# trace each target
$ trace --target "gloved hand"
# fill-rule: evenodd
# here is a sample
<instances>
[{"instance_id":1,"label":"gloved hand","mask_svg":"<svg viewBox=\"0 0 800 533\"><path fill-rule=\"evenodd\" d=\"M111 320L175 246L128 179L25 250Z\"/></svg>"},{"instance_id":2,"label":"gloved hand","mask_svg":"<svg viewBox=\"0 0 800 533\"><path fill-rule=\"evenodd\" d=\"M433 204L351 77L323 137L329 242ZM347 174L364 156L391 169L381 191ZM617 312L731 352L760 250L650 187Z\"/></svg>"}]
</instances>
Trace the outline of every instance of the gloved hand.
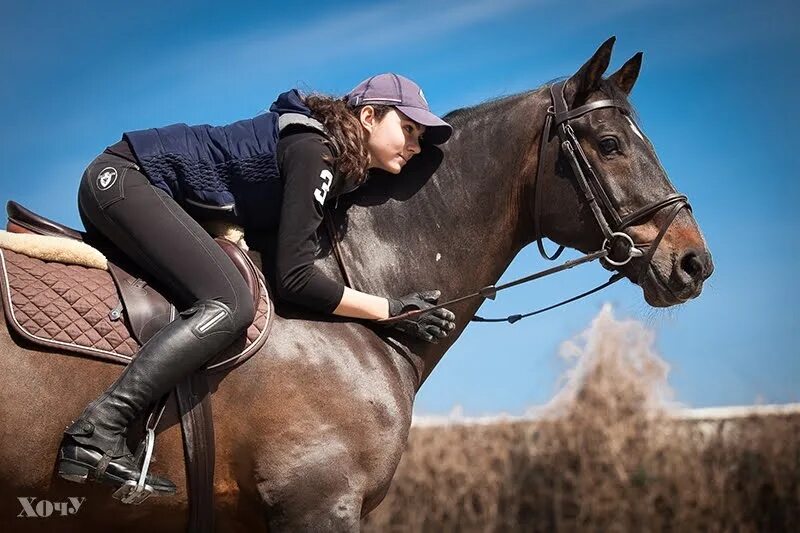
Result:
<instances>
[{"instance_id":1,"label":"gloved hand","mask_svg":"<svg viewBox=\"0 0 800 533\"><path fill-rule=\"evenodd\" d=\"M450 331L455 328L455 315L444 307L428 313L390 323L386 325L429 342L436 343L437 339L446 337ZM389 298L389 312L390 318L415 309L424 310L435 306L441 294L440 290L434 290L411 293L400 298Z\"/></svg>"}]
</instances>

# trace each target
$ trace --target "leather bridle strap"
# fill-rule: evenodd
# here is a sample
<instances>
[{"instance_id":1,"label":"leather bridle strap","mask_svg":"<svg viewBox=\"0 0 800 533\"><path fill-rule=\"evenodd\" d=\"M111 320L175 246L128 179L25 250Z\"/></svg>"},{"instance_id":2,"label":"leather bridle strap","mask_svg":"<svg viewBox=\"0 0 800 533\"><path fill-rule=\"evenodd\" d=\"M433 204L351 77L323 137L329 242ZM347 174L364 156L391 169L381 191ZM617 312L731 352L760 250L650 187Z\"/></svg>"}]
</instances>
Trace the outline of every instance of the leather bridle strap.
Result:
<instances>
[{"instance_id":1,"label":"leather bridle strap","mask_svg":"<svg viewBox=\"0 0 800 533\"><path fill-rule=\"evenodd\" d=\"M605 238L610 239L613 232L611 225L607 221L597 201L598 196L614 220L612 226L617 227L619 222L615 209L587 158L569 121L595 110L610 107L625 109L622 105L611 99L605 99L586 104L573 110L569 110L563 93L565 82L563 81L550 86L550 92L553 105L554 122L561 144L560 148L567 158L574 175L595 218ZM587 174L591 179L597 192L597 197L593 192L593 187L588 183ZM586 174L581 167L581 162L586 170ZM540 240L542 235L536 235ZM534 213L538 217L540 213Z\"/></svg>"},{"instance_id":2,"label":"leather bridle strap","mask_svg":"<svg viewBox=\"0 0 800 533\"><path fill-rule=\"evenodd\" d=\"M651 262L655 252L662 239L672 222L681 210L685 207L691 209L687 201L680 203L676 202L672 209L669 213L660 231L657 236L648 246L648 250L643 259L643 267L640 272L637 282L641 284L651 267Z\"/></svg>"},{"instance_id":3,"label":"leather bridle strap","mask_svg":"<svg viewBox=\"0 0 800 533\"><path fill-rule=\"evenodd\" d=\"M597 203L594 193L581 169L573 150L578 150L582 160L586 162L587 170L596 182L596 177L583 152L572 129L568 124L568 120L581 116L596 109L621 106L612 100L606 99L590 103L573 110L569 110L563 97L563 82L550 87L552 106L548 108L539 148L539 157L537 163L537 171L535 176L533 222L537 245L540 253L545 259L554 260L558 258L565 248L561 246L550 256L546 251L543 244L540 218L542 197L542 175L544 167L545 150L551 136L551 128L556 125L561 141L560 149L565 152L583 193L605 237L609 238L612 232ZM610 212L615 213L601 185L598 190L606 207L611 207Z\"/></svg>"},{"instance_id":4,"label":"leather bridle strap","mask_svg":"<svg viewBox=\"0 0 800 533\"><path fill-rule=\"evenodd\" d=\"M687 208L691 210L691 207L688 203L688 199L685 195L678 193L674 193L659 201L654 202L627 216L621 219L620 220L620 228L626 228L632 225L639 220L650 217L663 208L676 203L685 203Z\"/></svg>"},{"instance_id":5,"label":"leather bridle strap","mask_svg":"<svg viewBox=\"0 0 800 533\"><path fill-rule=\"evenodd\" d=\"M560 256L565 247L561 246L550 256L546 251L542 239L542 234L539 215L541 212L541 203L542 193L541 184L543 180L540 175L544 166L545 149L549 141L553 117L553 109L551 106L548 110L540 142L538 159L537 164L537 171L535 176L533 217L534 233L537 237L536 241L539 252L545 259L554 260Z\"/></svg>"},{"instance_id":6,"label":"leather bridle strap","mask_svg":"<svg viewBox=\"0 0 800 533\"><path fill-rule=\"evenodd\" d=\"M334 211L329 208L322 218L325 222L328 233L330 244L333 251L342 275L345 286L353 288L352 283L344 264L339 246L338 232L336 230L333 218Z\"/></svg>"},{"instance_id":7,"label":"leather bridle strap","mask_svg":"<svg viewBox=\"0 0 800 533\"><path fill-rule=\"evenodd\" d=\"M558 125L572 119L576 118L596 109L610 107L625 108L613 100L607 99L591 102L573 110L568 110L563 96L563 81L559 84L554 84L551 88L551 98L553 102L553 111L555 115L555 124ZM561 88L562 95L560 99L556 96L555 91Z\"/></svg>"},{"instance_id":8,"label":"leather bridle strap","mask_svg":"<svg viewBox=\"0 0 800 533\"><path fill-rule=\"evenodd\" d=\"M610 241L615 232L619 233L641 219L648 218L664 207L677 203L684 207L691 209L686 196L678 193L671 194L664 199L652 203L624 217L620 216L585 154L569 121L597 109L613 107L618 108L624 115L629 115L628 107L610 99L606 99L589 103L572 110L568 110L564 94L565 80L550 86L550 92L553 106L547 111L555 116L554 123L558 128L559 137L562 142L561 148L567 157L574 174L605 238ZM675 216L671 216L662 229L657 239L659 243ZM596 200L598 197L613 221L609 224ZM533 213L538 220L539 212ZM539 172L537 172L537 186L539 181ZM537 236L541 241L541 234L537 232ZM647 244L637 244L636 248ZM583 167L586 171L584 175Z\"/></svg>"}]
</instances>

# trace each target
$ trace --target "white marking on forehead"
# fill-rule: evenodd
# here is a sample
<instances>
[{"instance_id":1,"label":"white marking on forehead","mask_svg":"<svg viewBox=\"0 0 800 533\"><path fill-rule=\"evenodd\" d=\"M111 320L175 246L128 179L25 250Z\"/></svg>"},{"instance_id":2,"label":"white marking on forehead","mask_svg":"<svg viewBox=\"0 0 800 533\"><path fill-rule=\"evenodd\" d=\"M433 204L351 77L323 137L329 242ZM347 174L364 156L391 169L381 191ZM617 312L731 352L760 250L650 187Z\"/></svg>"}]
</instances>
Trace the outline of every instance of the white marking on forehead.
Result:
<instances>
[{"instance_id":1,"label":"white marking on forehead","mask_svg":"<svg viewBox=\"0 0 800 533\"><path fill-rule=\"evenodd\" d=\"M436 257L435 261L436 259L437 263L441 258L441 254L437 252Z\"/></svg>"},{"instance_id":2,"label":"white marking on forehead","mask_svg":"<svg viewBox=\"0 0 800 533\"><path fill-rule=\"evenodd\" d=\"M629 123L631 128L637 136L639 136L643 141L645 140L643 135L634 122L626 115L625 118Z\"/></svg>"}]
</instances>

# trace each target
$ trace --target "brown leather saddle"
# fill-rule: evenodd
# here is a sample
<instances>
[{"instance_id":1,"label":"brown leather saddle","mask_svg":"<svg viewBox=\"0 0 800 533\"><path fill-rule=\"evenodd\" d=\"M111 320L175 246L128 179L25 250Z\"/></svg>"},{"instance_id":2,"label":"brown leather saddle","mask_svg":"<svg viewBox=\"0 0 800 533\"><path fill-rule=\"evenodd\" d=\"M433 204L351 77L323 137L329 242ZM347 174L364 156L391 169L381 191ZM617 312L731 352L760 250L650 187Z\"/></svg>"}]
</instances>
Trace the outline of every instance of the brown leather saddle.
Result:
<instances>
[{"instance_id":1,"label":"brown leather saddle","mask_svg":"<svg viewBox=\"0 0 800 533\"><path fill-rule=\"evenodd\" d=\"M7 322L18 334L34 343L111 362L125 364L132 360L141 345L178 315L174 305L109 242L91 242L88 235L33 213L11 200L7 205L8 220L7 231L11 233L44 235L86 242L108 257L108 270L39 259L18 251L0 248L0 286ZM261 271L244 251L225 239L216 239L247 282L257 311L255 319L243 337L176 388L175 395L180 415L186 461L190 511L189 531L213 530L213 479L214 457L213 425L207 374L229 369L255 354L267 339L274 314L268 286ZM152 440L167 398L163 398L145 424L151 440L139 451L152 448ZM128 493L118 495L125 503L140 503L147 497L140 488L128 487Z\"/></svg>"}]
</instances>

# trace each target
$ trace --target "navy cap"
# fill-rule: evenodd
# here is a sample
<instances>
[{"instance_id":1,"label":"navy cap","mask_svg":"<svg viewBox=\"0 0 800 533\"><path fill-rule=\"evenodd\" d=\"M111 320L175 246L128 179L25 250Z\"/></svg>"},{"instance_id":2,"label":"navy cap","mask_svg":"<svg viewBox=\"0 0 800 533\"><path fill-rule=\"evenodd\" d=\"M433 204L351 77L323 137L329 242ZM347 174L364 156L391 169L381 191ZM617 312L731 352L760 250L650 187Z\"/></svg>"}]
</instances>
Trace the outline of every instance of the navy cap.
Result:
<instances>
[{"instance_id":1,"label":"navy cap","mask_svg":"<svg viewBox=\"0 0 800 533\"><path fill-rule=\"evenodd\" d=\"M447 123L431 112L422 90L415 82L403 76L392 73L384 73L369 78L361 82L346 95L348 105L354 107L369 104L376 104L393 106L414 121L425 126L426 130L422 138L427 142L437 145L446 142L452 134L452 127Z\"/></svg>"}]
</instances>

